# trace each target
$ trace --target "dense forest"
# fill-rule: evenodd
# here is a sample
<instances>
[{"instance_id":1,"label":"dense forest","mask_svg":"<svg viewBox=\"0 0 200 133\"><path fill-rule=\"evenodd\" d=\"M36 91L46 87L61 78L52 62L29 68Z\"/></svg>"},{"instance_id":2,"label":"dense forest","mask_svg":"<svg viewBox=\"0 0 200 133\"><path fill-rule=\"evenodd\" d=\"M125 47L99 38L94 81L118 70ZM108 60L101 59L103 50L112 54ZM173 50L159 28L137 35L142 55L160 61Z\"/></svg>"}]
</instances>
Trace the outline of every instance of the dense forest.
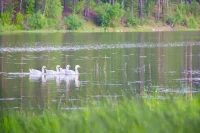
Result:
<instances>
[{"instance_id":1,"label":"dense forest","mask_svg":"<svg viewBox=\"0 0 200 133\"><path fill-rule=\"evenodd\" d=\"M145 25L155 25L160 22L163 25L167 25L171 27L182 26L195 29L199 28L200 22L199 11L200 13L200 0L0 0L0 12L1 10L0 19L0 31L26 30L39 29L62 29L75 30L79 29L84 25L88 23L101 27L117 27L121 26L126 27L135 27Z\"/></svg>"}]
</instances>

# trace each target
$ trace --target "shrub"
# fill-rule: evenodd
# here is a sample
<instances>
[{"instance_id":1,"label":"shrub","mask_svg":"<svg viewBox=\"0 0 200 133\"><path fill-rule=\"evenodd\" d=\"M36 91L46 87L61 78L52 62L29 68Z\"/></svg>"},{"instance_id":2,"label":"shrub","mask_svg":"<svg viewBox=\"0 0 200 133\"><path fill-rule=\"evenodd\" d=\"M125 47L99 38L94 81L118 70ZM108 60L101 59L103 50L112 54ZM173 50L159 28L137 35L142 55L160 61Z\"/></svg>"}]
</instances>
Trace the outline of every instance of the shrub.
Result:
<instances>
[{"instance_id":1,"label":"shrub","mask_svg":"<svg viewBox=\"0 0 200 133\"><path fill-rule=\"evenodd\" d=\"M75 12L73 13L82 14L84 10L85 0L81 0L83 1L79 1L73 6L73 10Z\"/></svg>"},{"instance_id":2,"label":"shrub","mask_svg":"<svg viewBox=\"0 0 200 133\"><path fill-rule=\"evenodd\" d=\"M83 21L80 19L79 19L77 15L73 14L69 16L64 18L64 21L67 26L69 30L76 30L82 27L83 25Z\"/></svg>"},{"instance_id":3,"label":"shrub","mask_svg":"<svg viewBox=\"0 0 200 133\"><path fill-rule=\"evenodd\" d=\"M150 18L151 17L154 10L154 6L155 6L154 2L150 1L146 1L144 5L144 9L143 7L144 12L146 15L146 16Z\"/></svg>"},{"instance_id":4,"label":"shrub","mask_svg":"<svg viewBox=\"0 0 200 133\"><path fill-rule=\"evenodd\" d=\"M22 29L23 23L23 15L21 13L17 13L16 18L16 25L20 28L18 29Z\"/></svg>"},{"instance_id":5,"label":"shrub","mask_svg":"<svg viewBox=\"0 0 200 133\"><path fill-rule=\"evenodd\" d=\"M97 18L98 22L97 20L98 25L103 26L101 27L106 27L110 26L115 27L118 23L119 25L120 20L124 13L124 11L121 7L119 3L115 3L112 7L110 4L106 3L104 4L103 4L101 8L97 8L96 10L97 14Z\"/></svg>"},{"instance_id":6,"label":"shrub","mask_svg":"<svg viewBox=\"0 0 200 133\"><path fill-rule=\"evenodd\" d=\"M27 20L28 26L32 29L43 29L47 27L47 21L45 17L38 11L37 13L30 14L27 16Z\"/></svg>"},{"instance_id":7,"label":"shrub","mask_svg":"<svg viewBox=\"0 0 200 133\"><path fill-rule=\"evenodd\" d=\"M12 31L21 30L21 26L17 25L9 24L11 25L6 24L4 26L3 24L2 31Z\"/></svg>"},{"instance_id":8,"label":"shrub","mask_svg":"<svg viewBox=\"0 0 200 133\"><path fill-rule=\"evenodd\" d=\"M183 15L179 9L178 8L175 14L175 24L179 25L182 24L184 17L183 19Z\"/></svg>"},{"instance_id":9,"label":"shrub","mask_svg":"<svg viewBox=\"0 0 200 133\"><path fill-rule=\"evenodd\" d=\"M33 14L34 12L35 0L24 0L26 1L22 1L24 2L23 7L24 5L24 10L26 14Z\"/></svg>"},{"instance_id":10,"label":"shrub","mask_svg":"<svg viewBox=\"0 0 200 133\"><path fill-rule=\"evenodd\" d=\"M3 24L3 25L8 24L9 25L11 21L11 17L9 16L11 16L9 12L4 12L1 16L1 17Z\"/></svg>"},{"instance_id":11,"label":"shrub","mask_svg":"<svg viewBox=\"0 0 200 133\"><path fill-rule=\"evenodd\" d=\"M193 1L191 7L191 13L196 17L200 16L199 15L199 3L195 1Z\"/></svg>"},{"instance_id":12,"label":"shrub","mask_svg":"<svg viewBox=\"0 0 200 133\"><path fill-rule=\"evenodd\" d=\"M2 20L0 18L0 32L4 31L3 30Z\"/></svg>"},{"instance_id":13,"label":"shrub","mask_svg":"<svg viewBox=\"0 0 200 133\"><path fill-rule=\"evenodd\" d=\"M111 5L107 3L103 4L101 8L97 8L96 12L97 10L97 24L103 27L111 26L110 25L111 21L110 23L111 20L110 20L108 12L109 8L111 8Z\"/></svg>"},{"instance_id":14,"label":"shrub","mask_svg":"<svg viewBox=\"0 0 200 133\"><path fill-rule=\"evenodd\" d=\"M61 1L59 0L48 0L46 4L46 8L44 12L45 17L48 18L52 18L56 19L60 17L61 17L62 13L62 8Z\"/></svg>"},{"instance_id":15,"label":"shrub","mask_svg":"<svg viewBox=\"0 0 200 133\"><path fill-rule=\"evenodd\" d=\"M166 17L165 20L166 24L172 26L173 27L175 23L175 19L171 17Z\"/></svg>"},{"instance_id":16,"label":"shrub","mask_svg":"<svg viewBox=\"0 0 200 133\"><path fill-rule=\"evenodd\" d=\"M57 28L59 27L59 23L57 19L48 18L47 21L48 28L52 29Z\"/></svg>"},{"instance_id":17,"label":"shrub","mask_svg":"<svg viewBox=\"0 0 200 133\"><path fill-rule=\"evenodd\" d=\"M139 19L135 17L132 15L128 17L126 21L127 26L129 27L133 26L137 26L141 24Z\"/></svg>"},{"instance_id":18,"label":"shrub","mask_svg":"<svg viewBox=\"0 0 200 133\"><path fill-rule=\"evenodd\" d=\"M187 23L187 27L190 28L198 28L198 24L194 17L192 16L190 17L187 19L186 18Z\"/></svg>"}]
</instances>

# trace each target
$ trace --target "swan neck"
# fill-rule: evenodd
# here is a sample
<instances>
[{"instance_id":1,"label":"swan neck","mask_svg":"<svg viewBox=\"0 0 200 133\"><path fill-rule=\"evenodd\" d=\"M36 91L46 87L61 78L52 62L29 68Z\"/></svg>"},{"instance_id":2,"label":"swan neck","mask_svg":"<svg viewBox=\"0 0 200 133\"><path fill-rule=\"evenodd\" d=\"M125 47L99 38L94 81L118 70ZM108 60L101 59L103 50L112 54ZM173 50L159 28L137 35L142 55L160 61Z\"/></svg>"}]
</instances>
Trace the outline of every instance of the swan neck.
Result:
<instances>
[{"instance_id":1,"label":"swan neck","mask_svg":"<svg viewBox=\"0 0 200 133\"><path fill-rule=\"evenodd\" d=\"M78 74L79 74L78 69L79 68L75 67L75 73Z\"/></svg>"}]
</instances>

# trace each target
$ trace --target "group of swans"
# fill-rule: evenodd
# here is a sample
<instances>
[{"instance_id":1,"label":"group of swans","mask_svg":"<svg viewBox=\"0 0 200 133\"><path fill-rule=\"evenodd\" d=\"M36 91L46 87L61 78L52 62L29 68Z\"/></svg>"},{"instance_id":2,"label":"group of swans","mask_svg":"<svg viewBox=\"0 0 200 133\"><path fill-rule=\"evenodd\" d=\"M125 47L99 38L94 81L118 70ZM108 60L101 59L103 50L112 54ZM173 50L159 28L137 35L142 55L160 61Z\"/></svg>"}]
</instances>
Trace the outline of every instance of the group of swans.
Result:
<instances>
[{"instance_id":1,"label":"group of swans","mask_svg":"<svg viewBox=\"0 0 200 133\"><path fill-rule=\"evenodd\" d=\"M56 67L56 71L47 69L46 66L43 66L41 71L36 69L29 69L30 74L39 75L47 74L48 75L55 75L59 74L72 75L79 75L79 73L78 69L80 68L82 68L78 65L75 66L75 72L74 70L70 70L70 67L72 66L68 65L67 64L66 69L61 68L60 65L57 65Z\"/></svg>"}]
</instances>

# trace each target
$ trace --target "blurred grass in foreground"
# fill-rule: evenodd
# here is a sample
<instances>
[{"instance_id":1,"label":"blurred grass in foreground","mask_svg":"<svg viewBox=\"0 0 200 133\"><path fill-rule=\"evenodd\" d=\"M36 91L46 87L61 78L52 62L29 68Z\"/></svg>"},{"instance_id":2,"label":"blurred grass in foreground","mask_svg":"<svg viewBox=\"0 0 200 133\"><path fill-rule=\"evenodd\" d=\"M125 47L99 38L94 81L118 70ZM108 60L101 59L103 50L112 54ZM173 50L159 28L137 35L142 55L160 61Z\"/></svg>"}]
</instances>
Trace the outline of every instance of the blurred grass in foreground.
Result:
<instances>
[{"instance_id":1,"label":"blurred grass in foreground","mask_svg":"<svg viewBox=\"0 0 200 133\"><path fill-rule=\"evenodd\" d=\"M200 96L197 96L192 99L187 99L182 97L178 98L156 99L158 98L144 99L128 99L124 97L119 101L115 100L111 100L105 101L98 103L92 101L88 106L81 110L57 110L45 109L40 113L32 111L1 111L0 122L0 132L3 133L68 133L109 133L131 133L135 132L144 133L181 133L185 132L194 133L200 131Z\"/></svg>"}]
</instances>

